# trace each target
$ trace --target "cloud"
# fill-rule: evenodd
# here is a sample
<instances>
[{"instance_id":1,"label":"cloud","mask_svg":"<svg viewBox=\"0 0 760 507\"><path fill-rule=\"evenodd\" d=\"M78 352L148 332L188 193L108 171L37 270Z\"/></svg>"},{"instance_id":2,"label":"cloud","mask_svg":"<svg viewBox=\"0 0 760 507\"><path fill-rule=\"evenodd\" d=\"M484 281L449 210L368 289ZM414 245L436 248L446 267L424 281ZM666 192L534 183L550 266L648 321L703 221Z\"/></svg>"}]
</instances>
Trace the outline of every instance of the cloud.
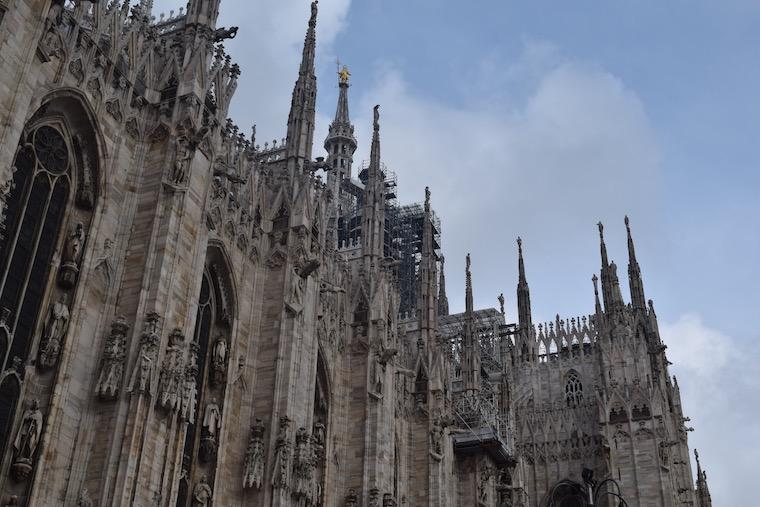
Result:
<instances>
[{"instance_id":1,"label":"cloud","mask_svg":"<svg viewBox=\"0 0 760 507\"><path fill-rule=\"evenodd\" d=\"M726 367L732 357L736 355L737 349L732 339L719 331L706 326L701 317L695 314L691 313L683 315L674 323L661 326L661 334L665 343L669 346L668 353L669 359L675 363L679 371L684 371L690 376L712 379Z\"/></svg>"},{"instance_id":2,"label":"cloud","mask_svg":"<svg viewBox=\"0 0 760 507\"><path fill-rule=\"evenodd\" d=\"M590 274L597 267L595 222L600 218L613 217L622 224L623 214L632 214L637 225L649 224L658 199L659 152L654 133L640 99L620 79L600 67L561 58L549 44L529 44L521 61L505 68L503 79L493 78L497 63L490 56L484 64L476 67L483 75L466 75L478 93L458 101L442 102L411 86L397 67L388 62L376 64L374 86L368 90L354 90L355 120L360 146L356 160L367 159L371 107L381 103L383 160L398 176L401 201L421 201L424 187L431 186L434 207L443 219L444 247L452 268L465 256L465 245L483 253L474 257L475 295L481 305L495 305L495 296L516 282L514 237L523 235L531 261L542 260L542 274L530 278L540 294L556 293L547 310L539 301L537 311L553 317L554 313L589 311L594 303L591 297L582 306L575 303L579 289L588 292ZM462 276L452 278L452 310L462 306ZM533 84L525 93L511 94L506 84L518 81L521 73ZM582 269L575 273L552 272L559 255ZM490 79L502 89L486 90L484 82ZM572 293L556 287L574 287Z\"/></svg>"}]
</instances>

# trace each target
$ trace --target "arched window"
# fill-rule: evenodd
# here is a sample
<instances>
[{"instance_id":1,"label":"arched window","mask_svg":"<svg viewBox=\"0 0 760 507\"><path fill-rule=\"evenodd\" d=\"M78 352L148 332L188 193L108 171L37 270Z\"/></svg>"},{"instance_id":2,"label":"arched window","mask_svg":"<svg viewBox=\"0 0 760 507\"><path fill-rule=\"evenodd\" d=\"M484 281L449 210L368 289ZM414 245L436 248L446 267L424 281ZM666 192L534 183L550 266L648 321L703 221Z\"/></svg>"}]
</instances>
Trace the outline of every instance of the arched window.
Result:
<instances>
[{"instance_id":1,"label":"arched window","mask_svg":"<svg viewBox=\"0 0 760 507\"><path fill-rule=\"evenodd\" d=\"M574 370L568 373L566 378L565 391L565 395L567 406L572 407L580 405L583 400L583 390L579 375Z\"/></svg>"},{"instance_id":2,"label":"arched window","mask_svg":"<svg viewBox=\"0 0 760 507\"><path fill-rule=\"evenodd\" d=\"M1 371L9 364L9 358L18 357L23 360L27 358L32 337L49 277L49 266L58 241L62 221L68 200L71 186L71 174L75 171L76 159L72 149L72 142L62 125L43 124L27 133L22 137L14 164L13 187L9 195L5 219L7 230L0 249L0 307L9 310L8 323L12 338L9 350L3 359Z\"/></svg>"},{"instance_id":3,"label":"arched window","mask_svg":"<svg viewBox=\"0 0 760 507\"><path fill-rule=\"evenodd\" d=\"M216 459L220 437L217 425L206 426L209 420L219 421L224 411L223 401L225 397L226 375L229 363L230 335L235 312L235 301L233 287L226 259L218 248L211 246L207 252L206 268L202 276L196 320L189 352L187 375L194 380L197 394L196 410L188 412L181 473L176 506L181 507L190 505L192 488L204 475L212 489L215 479Z\"/></svg>"},{"instance_id":4,"label":"arched window","mask_svg":"<svg viewBox=\"0 0 760 507\"><path fill-rule=\"evenodd\" d=\"M547 349L544 342L540 340L539 345L539 362L543 363L547 362Z\"/></svg>"}]
</instances>

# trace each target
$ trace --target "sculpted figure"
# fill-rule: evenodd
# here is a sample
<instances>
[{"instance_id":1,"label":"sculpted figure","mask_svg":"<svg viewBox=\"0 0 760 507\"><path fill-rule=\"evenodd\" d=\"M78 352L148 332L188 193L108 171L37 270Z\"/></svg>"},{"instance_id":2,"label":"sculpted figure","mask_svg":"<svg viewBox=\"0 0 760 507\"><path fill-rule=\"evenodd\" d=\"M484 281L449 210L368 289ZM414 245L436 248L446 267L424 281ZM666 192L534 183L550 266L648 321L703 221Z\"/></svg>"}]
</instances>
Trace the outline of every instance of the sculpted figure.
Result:
<instances>
[{"instance_id":1,"label":"sculpted figure","mask_svg":"<svg viewBox=\"0 0 760 507\"><path fill-rule=\"evenodd\" d=\"M217 435L221 427L221 412L214 398L206 405L202 426L202 433L200 453L200 457L202 461L207 462L213 461L216 456L218 442Z\"/></svg>"},{"instance_id":2,"label":"sculpted figure","mask_svg":"<svg viewBox=\"0 0 760 507\"><path fill-rule=\"evenodd\" d=\"M171 177L172 184L181 184L185 181L189 167L194 154L194 149L189 140L186 136L182 136L177 139L176 156Z\"/></svg>"},{"instance_id":3,"label":"sculpted figure","mask_svg":"<svg viewBox=\"0 0 760 507\"><path fill-rule=\"evenodd\" d=\"M227 341L221 334L214 343L212 354L211 382L215 384L223 384L226 379L226 373L228 349Z\"/></svg>"},{"instance_id":4,"label":"sculpted figure","mask_svg":"<svg viewBox=\"0 0 760 507\"><path fill-rule=\"evenodd\" d=\"M193 491L192 503L193 507L206 507L211 505L212 491L207 481L206 476L203 476L199 482L196 485Z\"/></svg>"},{"instance_id":5,"label":"sculpted figure","mask_svg":"<svg viewBox=\"0 0 760 507\"><path fill-rule=\"evenodd\" d=\"M112 325L111 332L106 342L101 370L96 387L96 394L102 399L116 399L121 385L124 370L126 335L128 328L124 317L119 317Z\"/></svg>"},{"instance_id":6,"label":"sculpted figure","mask_svg":"<svg viewBox=\"0 0 760 507\"><path fill-rule=\"evenodd\" d=\"M290 481L290 469L291 445L288 439L289 427L291 420L284 416L280 418L278 434L276 445L274 469L272 482L273 488L288 488Z\"/></svg>"},{"instance_id":7,"label":"sculpted figure","mask_svg":"<svg viewBox=\"0 0 760 507\"><path fill-rule=\"evenodd\" d=\"M13 446L14 450L14 459L11 468L11 472L15 479L19 481L23 481L27 479L32 470L32 465L35 452L39 443L43 422L43 417L39 407L39 402L35 399L23 413L21 425L16 435Z\"/></svg>"},{"instance_id":8,"label":"sculpted figure","mask_svg":"<svg viewBox=\"0 0 760 507\"><path fill-rule=\"evenodd\" d=\"M67 239L62 259L64 264L73 264L78 265L81 259L81 254L85 239L84 227L82 223L77 223L74 229Z\"/></svg>"},{"instance_id":9,"label":"sculpted figure","mask_svg":"<svg viewBox=\"0 0 760 507\"><path fill-rule=\"evenodd\" d=\"M309 445L310 438L306 428L300 428L297 433L296 441L294 471L295 477L293 492L296 497L304 499L307 504L311 503L312 497L314 493L313 480L313 454Z\"/></svg>"},{"instance_id":10,"label":"sculpted figure","mask_svg":"<svg viewBox=\"0 0 760 507\"><path fill-rule=\"evenodd\" d=\"M158 396L158 402L160 406L168 410L179 410L185 385L183 350L182 344L184 337L180 329L175 329L172 333L162 367L160 378L160 386Z\"/></svg>"},{"instance_id":11,"label":"sculpted figure","mask_svg":"<svg viewBox=\"0 0 760 507\"><path fill-rule=\"evenodd\" d=\"M243 488L251 488L260 489L264 474L264 459L265 461L263 436L265 428L262 419L256 419L251 429L251 435L246 453L243 478Z\"/></svg>"},{"instance_id":12,"label":"sculpted figure","mask_svg":"<svg viewBox=\"0 0 760 507\"><path fill-rule=\"evenodd\" d=\"M39 354L39 366L46 368L51 368L56 364L60 353L60 349L67 330L70 316L64 293L50 308L48 316L43 332Z\"/></svg>"}]
</instances>

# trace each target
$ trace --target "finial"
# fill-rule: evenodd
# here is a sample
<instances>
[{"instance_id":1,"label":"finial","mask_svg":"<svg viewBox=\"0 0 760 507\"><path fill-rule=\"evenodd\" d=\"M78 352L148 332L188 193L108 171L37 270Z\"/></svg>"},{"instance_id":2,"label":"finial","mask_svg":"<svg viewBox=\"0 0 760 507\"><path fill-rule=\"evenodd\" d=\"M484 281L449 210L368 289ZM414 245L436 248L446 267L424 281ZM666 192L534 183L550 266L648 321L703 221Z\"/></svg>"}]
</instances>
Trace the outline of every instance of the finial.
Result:
<instances>
[{"instance_id":1,"label":"finial","mask_svg":"<svg viewBox=\"0 0 760 507\"><path fill-rule=\"evenodd\" d=\"M521 237L518 236L517 239L517 243L520 256L521 254L522 256L522 241Z\"/></svg>"},{"instance_id":2,"label":"finial","mask_svg":"<svg viewBox=\"0 0 760 507\"><path fill-rule=\"evenodd\" d=\"M628 215L625 215L624 221L626 226L629 231L630 229L630 223Z\"/></svg>"},{"instance_id":3,"label":"finial","mask_svg":"<svg viewBox=\"0 0 760 507\"><path fill-rule=\"evenodd\" d=\"M318 10L318 0L316 0L312 2L311 7L311 17L309 22L309 26L313 28L313 27L317 26L316 25Z\"/></svg>"},{"instance_id":4,"label":"finial","mask_svg":"<svg viewBox=\"0 0 760 507\"><path fill-rule=\"evenodd\" d=\"M380 106L376 105L373 110L374 112L374 129L375 131L379 131L379 120L380 116L379 111Z\"/></svg>"},{"instance_id":5,"label":"finial","mask_svg":"<svg viewBox=\"0 0 760 507\"><path fill-rule=\"evenodd\" d=\"M425 202L424 204L425 210L427 213L430 209L430 200L431 194L430 190L428 186L426 186L425 189Z\"/></svg>"},{"instance_id":6,"label":"finial","mask_svg":"<svg viewBox=\"0 0 760 507\"><path fill-rule=\"evenodd\" d=\"M342 69L338 70L338 74L340 78L340 84L348 84L351 74L347 66L343 64Z\"/></svg>"},{"instance_id":7,"label":"finial","mask_svg":"<svg viewBox=\"0 0 760 507\"><path fill-rule=\"evenodd\" d=\"M598 278L596 274L595 273L592 277L592 282L594 286L594 291L597 296L598 296Z\"/></svg>"},{"instance_id":8,"label":"finial","mask_svg":"<svg viewBox=\"0 0 760 507\"><path fill-rule=\"evenodd\" d=\"M469 252L466 256L466 272L470 273L471 263L471 259L470 254Z\"/></svg>"},{"instance_id":9,"label":"finial","mask_svg":"<svg viewBox=\"0 0 760 507\"><path fill-rule=\"evenodd\" d=\"M600 235L600 238L604 239L603 238L603 233L604 227L602 222L601 221L597 223Z\"/></svg>"},{"instance_id":10,"label":"finial","mask_svg":"<svg viewBox=\"0 0 760 507\"><path fill-rule=\"evenodd\" d=\"M503 316L505 313L505 298L503 293L501 293L498 297L497 299L500 305L500 311Z\"/></svg>"}]
</instances>

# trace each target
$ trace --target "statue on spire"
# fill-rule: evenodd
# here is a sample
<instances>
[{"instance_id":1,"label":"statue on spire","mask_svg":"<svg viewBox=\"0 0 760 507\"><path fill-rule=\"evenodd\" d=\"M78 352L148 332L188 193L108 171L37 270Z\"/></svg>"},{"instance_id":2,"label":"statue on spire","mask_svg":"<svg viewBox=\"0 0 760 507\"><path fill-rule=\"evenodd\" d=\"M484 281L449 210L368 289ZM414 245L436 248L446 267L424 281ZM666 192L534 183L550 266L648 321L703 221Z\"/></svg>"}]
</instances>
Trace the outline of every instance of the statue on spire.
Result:
<instances>
[{"instance_id":1,"label":"statue on spire","mask_svg":"<svg viewBox=\"0 0 760 507\"><path fill-rule=\"evenodd\" d=\"M374 112L374 123L373 123L375 131L379 131L379 121L380 117L379 110L380 106L376 105L373 110Z\"/></svg>"},{"instance_id":2,"label":"statue on spire","mask_svg":"<svg viewBox=\"0 0 760 507\"><path fill-rule=\"evenodd\" d=\"M348 84L351 74L347 66L343 65L342 69L338 70L338 74L340 78L340 84Z\"/></svg>"},{"instance_id":3,"label":"statue on spire","mask_svg":"<svg viewBox=\"0 0 760 507\"><path fill-rule=\"evenodd\" d=\"M312 2L311 7L311 17L309 22L309 26L311 27L315 27L316 25L318 10L318 0L316 0Z\"/></svg>"}]
</instances>

